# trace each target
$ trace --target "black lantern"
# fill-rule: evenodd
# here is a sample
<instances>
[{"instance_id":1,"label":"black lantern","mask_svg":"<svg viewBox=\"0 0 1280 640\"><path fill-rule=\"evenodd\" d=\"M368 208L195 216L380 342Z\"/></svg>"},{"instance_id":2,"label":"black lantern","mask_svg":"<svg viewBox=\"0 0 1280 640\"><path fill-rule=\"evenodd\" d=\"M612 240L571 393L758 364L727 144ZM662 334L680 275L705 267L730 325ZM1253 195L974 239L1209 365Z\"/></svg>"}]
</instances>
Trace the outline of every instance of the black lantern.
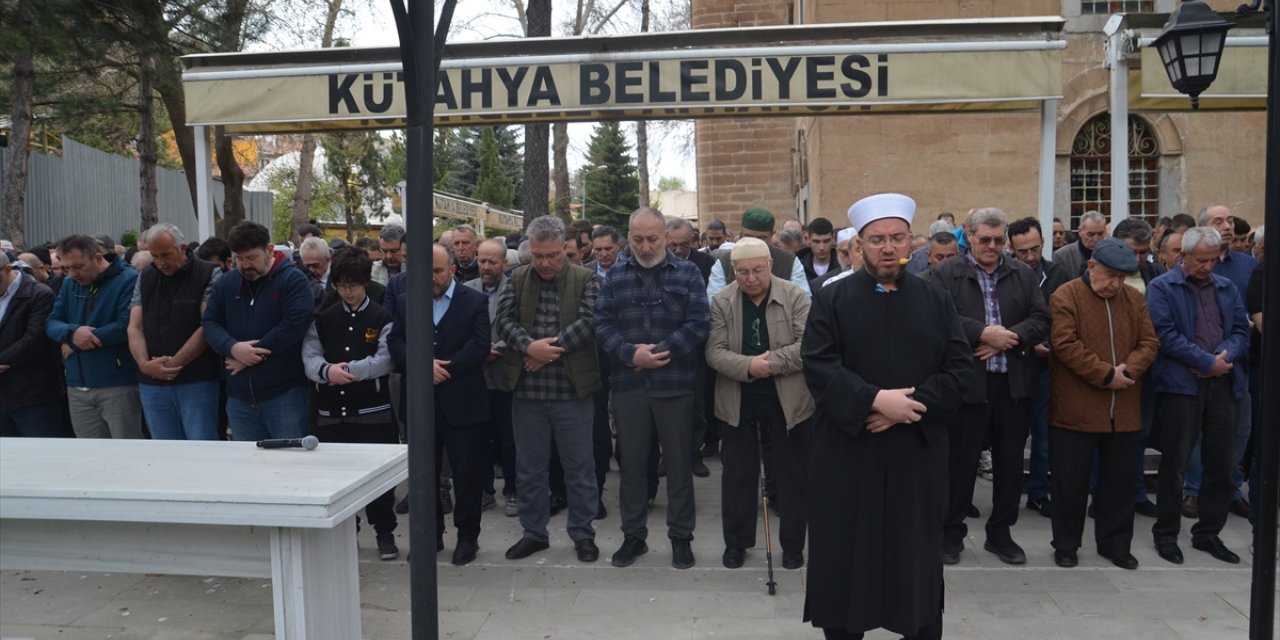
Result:
<instances>
[{"instance_id":1,"label":"black lantern","mask_svg":"<svg viewBox=\"0 0 1280 640\"><path fill-rule=\"evenodd\" d=\"M1161 33L1152 44L1158 51L1173 87L1180 92L1191 96L1192 109L1198 109L1200 94L1209 87L1216 77L1227 31L1236 25L1224 19L1201 0L1189 0L1180 4L1171 14Z\"/></svg>"}]
</instances>

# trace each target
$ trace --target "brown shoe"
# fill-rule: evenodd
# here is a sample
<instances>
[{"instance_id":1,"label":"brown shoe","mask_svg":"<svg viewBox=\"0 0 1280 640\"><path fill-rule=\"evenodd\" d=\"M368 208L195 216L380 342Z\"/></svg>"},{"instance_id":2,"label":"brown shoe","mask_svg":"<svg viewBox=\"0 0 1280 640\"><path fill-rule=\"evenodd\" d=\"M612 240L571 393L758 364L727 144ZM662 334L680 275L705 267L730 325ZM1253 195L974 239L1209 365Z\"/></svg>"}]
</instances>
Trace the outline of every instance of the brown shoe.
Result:
<instances>
[{"instance_id":1,"label":"brown shoe","mask_svg":"<svg viewBox=\"0 0 1280 640\"><path fill-rule=\"evenodd\" d=\"M1243 497L1233 500L1229 505L1229 511L1236 515L1244 518L1248 518L1250 514L1251 508L1250 504Z\"/></svg>"},{"instance_id":2,"label":"brown shoe","mask_svg":"<svg viewBox=\"0 0 1280 640\"><path fill-rule=\"evenodd\" d=\"M1198 510L1198 496L1186 496L1184 499L1182 509L1182 513L1185 518L1198 519L1199 515Z\"/></svg>"}]
</instances>

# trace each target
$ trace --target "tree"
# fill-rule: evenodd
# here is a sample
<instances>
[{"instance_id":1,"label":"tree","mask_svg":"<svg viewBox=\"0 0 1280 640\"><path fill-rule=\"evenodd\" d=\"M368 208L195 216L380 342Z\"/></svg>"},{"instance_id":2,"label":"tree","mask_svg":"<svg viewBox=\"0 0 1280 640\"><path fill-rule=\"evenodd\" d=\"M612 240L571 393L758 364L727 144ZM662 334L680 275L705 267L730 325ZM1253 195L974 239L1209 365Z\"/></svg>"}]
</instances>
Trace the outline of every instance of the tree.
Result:
<instances>
[{"instance_id":1,"label":"tree","mask_svg":"<svg viewBox=\"0 0 1280 640\"><path fill-rule=\"evenodd\" d=\"M280 168L266 178L267 188L273 193L273 224L271 229L273 238L287 238L294 230L292 225L293 207L295 193L299 186L298 169L294 167ZM324 221L334 221L343 206L337 183L322 172L317 176L313 170L311 205L318 215L317 219Z\"/></svg>"},{"instance_id":2,"label":"tree","mask_svg":"<svg viewBox=\"0 0 1280 640\"><path fill-rule=\"evenodd\" d=\"M24 225L26 184L27 180L29 152L29 140L32 123L32 94L35 75L33 57L33 43L29 40L19 45L13 58L13 99L10 155L4 169L5 186L3 196L3 210L0 219L0 236L10 240L18 247L25 247ZM20 39L36 24L32 0L19 0L12 22Z\"/></svg>"},{"instance_id":3,"label":"tree","mask_svg":"<svg viewBox=\"0 0 1280 640\"><path fill-rule=\"evenodd\" d=\"M313 173L312 167L316 146L315 137L309 133L303 134L299 169L297 175L297 187L292 202L291 227L288 234L275 237L294 237L301 226L306 224L311 215L312 203L314 194L312 189ZM342 8L342 0L328 0L326 15L320 46L326 49L332 45L334 28Z\"/></svg>"},{"instance_id":4,"label":"tree","mask_svg":"<svg viewBox=\"0 0 1280 640\"><path fill-rule=\"evenodd\" d=\"M638 191L640 204L646 207L650 206L649 196L650 186L648 165L649 149L646 120L636 120L636 146L638 173ZM641 0L641 33L649 32L650 12L650 0Z\"/></svg>"},{"instance_id":5,"label":"tree","mask_svg":"<svg viewBox=\"0 0 1280 640\"><path fill-rule=\"evenodd\" d=\"M481 132L477 149L479 165L475 190L470 197L500 207L511 208L514 197L514 188L511 181L502 170L497 141L493 128L483 128Z\"/></svg>"},{"instance_id":6,"label":"tree","mask_svg":"<svg viewBox=\"0 0 1280 640\"><path fill-rule=\"evenodd\" d=\"M502 171L510 181L514 190L513 207L522 209L524 195L522 191L525 181L525 146L521 136L524 132L521 126L492 126L497 145ZM543 203L547 200L545 187L542 195ZM547 179L545 173L541 180L545 184Z\"/></svg>"},{"instance_id":7,"label":"tree","mask_svg":"<svg viewBox=\"0 0 1280 640\"><path fill-rule=\"evenodd\" d=\"M520 200L524 213L524 223L526 227L535 218L547 214L549 169L548 164L548 147L549 125L542 123L524 125L525 151L523 159L523 187ZM552 15L551 0L528 0L527 10L522 13L526 37L547 37L551 35L551 27Z\"/></svg>"},{"instance_id":8,"label":"tree","mask_svg":"<svg viewBox=\"0 0 1280 640\"><path fill-rule=\"evenodd\" d=\"M459 148L458 141L458 132L455 128L442 127L436 129L433 144L433 183L434 189L456 193L451 187L456 178Z\"/></svg>"},{"instance_id":9,"label":"tree","mask_svg":"<svg viewBox=\"0 0 1280 640\"><path fill-rule=\"evenodd\" d=\"M682 177L675 176L663 176L659 178L658 185L658 191L660 192L684 190L686 185Z\"/></svg>"},{"instance_id":10,"label":"tree","mask_svg":"<svg viewBox=\"0 0 1280 640\"><path fill-rule=\"evenodd\" d=\"M363 228L369 215L385 213L384 201L392 185L388 184L383 150L384 140L376 131L320 134L318 140L326 155L326 170L336 183L343 216L345 217L347 241L353 241L356 228Z\"/></svg>"},{"instance_id":11,"label":"tree","mask_svg":"<svg viewBox=\"0 0 1280 640\"><path fill-rule=\"evenodd\" d=\"M583 209L588 220L624 228L629 214L639 206L636 167L630 154L628 144L617 122L607 122L596 125L588 149L589 164L596 168L585 172L582 178L584 183L584 196Z\"/></svg>"}]
</instances>

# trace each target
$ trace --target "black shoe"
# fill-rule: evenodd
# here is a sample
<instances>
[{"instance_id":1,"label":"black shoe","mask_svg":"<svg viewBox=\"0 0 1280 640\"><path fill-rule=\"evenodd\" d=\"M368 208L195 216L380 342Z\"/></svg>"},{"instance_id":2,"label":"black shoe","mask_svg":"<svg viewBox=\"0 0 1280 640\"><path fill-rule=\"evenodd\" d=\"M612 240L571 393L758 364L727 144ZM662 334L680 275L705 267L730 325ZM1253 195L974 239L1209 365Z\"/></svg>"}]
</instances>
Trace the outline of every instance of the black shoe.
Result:
<instances>
[{"instance_id":1,"label":"black shoe","mask_svg":"<svg viewBox=\"0 0 1280 640\"><path fill-rule=\"evenodd\" d=\"M517 560L525 558L535 553L548 549L550 544L546 541L539 541L526 537L522 537L519 541L509 548L505 553L505 557L510 560Z\"/></svg>"},{"instance_id":2,"label":"black shoe","mask_svg":"<svg viewBox=\"0 0 1280 640\"><path fill-rule=\"evenodd\" d=\"M737 569L743 566L745 559L745 550L740 548L731 547L727 547L724 552L722 558L723 566L730 569Z\"/></svg>"},{"instance_id":3,"label":"black shoe","mask_svg":"<svg viewBox=\"0 0 1280 640\"><path fill-rule=\"evenodd\" d=\"M454 507L451 493L449 489L442 487L439 492L440 502L440 510L442 514L448 514L452 513Z\"/></svg>"},{"instance_id":4,"label":"black shoe","mask_svg":"<svg viewBox=\"0 0 1280 640\"><path fill-rule=\"evenodd\" d=\"M395 513L403 515L409 513L409 497L407 493L395 506L394 509Z\"/></svg>"},{"instance_id":5,"label":"black shoe","mask_svg":"<svg viewBox=\"0 0 1280 640\"><path fill-rule=\"evenodd\" d=\"M710 471L700 456L693 459L692 468L692 473L694 476L702 478L709 477Z\"/></svg>"},{"instance_id":6,"label":"black shoe","mask_svg":"<svg viewBox=\"0 0 1280 640\"><path fill-rule=\"evenodd\" d=\"M1136 570L1139 566L1139 561L1130 553L1112 555L1103 553L1099 554L1110 560L1115 566L1128 570Z\"/></svg>"},{"instance_id":7,"label":"black shoe","mask_svg":"<svg viewBox=\"0 0 1280 640\"><path fill-rule=\"evenodd\" d=\"M665 458L659 460L657 467L656 473L658 477L666 477L667 473Z\"/></svg>"},{"instance_id":8,"label":"black shoe","mask_svg":"<svg viewBox=\"0 0 1280 640\"><path fill-rule=\"evenodd\" d=\"M1052 507L1050 499L1046 498L1038 500L1028 497L1026 504L1026 508L1037 512L1042 516L1047 518L1051 517L1051 507Z\"/></svg>"},{"instance_id":9,"label":"black shoe","mask_svg":"<svg viewBox=\"0 0 1280 640\"><path fill-rule=\"evenodd\" d=\"M1207 541L1192 543L1193 548L1206 552L1221 561L1232 564L1238 564L1240 560L1239 556L1226 548L1221 539L1215 536L1215 537Z\"/></svg>"},{"instance_id":10,"label":"black shoe","mask_svg":"<svg viewBox=\"0 0 1280 640\"><path fill-rule=\"evenodd\" d=\"M1092 519L1096 518L1095 503L1091 501L1088 506L1087 511L1087 517Z\"/></svg>"},{"instance_id":11,"label":"black shoe","mask_svg":"<svg viewBox=\"0 0 1280 640\"><path fill-rule=\"evenodd\" d=\"M798 569L804 566L805 562L803 551L783 551L782 568L790 570Z\"/></svg>"},{"instance_id":12,"label":"black shoe","mask_svg":"<svg viewBox=\"0 0 1280 640\"><path fill-rule=\"evenodd\" d=\"M672 566L677 569L687 569L693 566L695 562L689 540L671 539L672 553Z\"/></svg>"},{"instance_id":13,"label":"black shoe","mask_svg":"<svg viewBox=\"0 0 1280 640\"><path fill-rule=\"evenodd\" d=\"M1251 507L1248 501L1242 497L1234 500L1229 504L1229 512L1240 517L1247 518L1250 516Z\"/></svg>"},{"instance_id":14,"label":"black shoe","mask_svg":"<svg viewBox=\"0 0 1280 640\"><path fill-rule=\"evenodd\" d=\"M1186 496L1183 501L1182 514L1185 518L1198 519L1199 515L1198 508L1198 496Z\"/></svg>"},{"instance_id":15,"label":"black shoe","mask_svg":"<svg viewBox=\"0 0 1280 640\"><path fill-rule=\"evenodd\" d=\"M452 564L459 566L465 565L473 561L476 557L478 549L478 545L475 540L463 539L459 539L456 546L451 559Z\"/></svg>"},{"instance_id":16,"label":"black shoe","mask_svg":"<svg viewBox=\"0 0 1280 640\"><path fill-rule=\"evenodd\" d=\"M1183 564L1184 560L1183 554L1175 541L1164 541L1156 540L1155 547L1159 556L1165 560L1174 564Z\"/></svg>"},{"instance_id":17,"label":"black shoe","mask_svg":"<svg viewBox=\"0 0 1280 640\"><path fill-rule=\"evenodd\" d=\"M717 456L720 450L719 443L704 443L701 449L702 455L705 457L712 457Z\"/></svg>"},{"instance_id":18,"label":"black shoe","mask_svg":"<svg viewBox=\"0 0 1280 640\"><path fill-rule=\"evenodd\" d=\"M596 520L601 520L607 517L608 512L602 498L598 503L597 512L593 519Z\"/></svg>"},{"instance_id":19,"label":"black shoe","mask_svg":"<svg viewBox=\"0 0 1280 640\"><path fill-rule=\"evenodd\" d=\"M592 538L585 538L575 542L575 548L579 561L589 563L598 561L599 555L599 550Z\"/></svg>"},{"instance_id":20,"label":"black shoe","mask_svg":"<svg viewBox=\"0 0 1280 640\"><path fill-rule=\"evenodd\" d=\"M1156 505L1149 500L1143 500L1143 501L1135 503L1135 513L1148 517L1154 518L1157 517L1158 513Z\"/></svg>"},{"instance_id":21,"label":"black shoe","mask_svg":"<svg viewBox=\"0 0 1280 640\"><path fill-rule=\"evenodd\" d=\"M481 512L494 508L496 505L496 500L493 493L482 492L481 505Z\"/></svg>"},{"instance_id":22,"label":"black shoe","mask_svg":"<svg viewBox=\"0 0 1280 640\"><path fill-rule=\"evenodd\" d=\"M1078 566L1078 556L1077 551L1058 550L1054 550L1054 559L1057 566L1065 568L1072 568Z\"/></svg>"},{"instance_id":23,"label":"black shoe","mask_svg":"<svg viewBox=\"0 0 1280 640\"><path fill-rule=\"evenodd\" d=\"M381 534L376 537L376 539L380 560L387 561L391 561L397 559L399 555L399 551L394 538L394 534Z\"/></svg>"},{"instance_id":24,"label":"black shoe","mask_svg":"<svg viewBox=\"0 0 1280 640\"><path fill-rule=\"evenodd\" d=\"M963 544L957 544L953 546L950 546L944 543L941 560L945 565L954 565L959 563L960 559L960 555L963 549Z\"/></svg>"},{"instance_id":25,"label":"black shoe","mask_svg":"<svg viewBox=\"0 0 1280 640\"><path fill-rule=\"evenodd\" d=\"M979 518L981 514L977 507L970 503L966 516L968 518Z\"/></svg>"},{"instance_id":26,"label":"black shoe","mask_svg":"<svg viewBox=\"0 0 1280 640\"><path fill-rule=\"evenodd\" d=\"M551 494L550 501L550 510L549 515L553 517L562 511L568 506L567 499L563 496L555 494Z\"/></svg>"},{"instance_id":27,"label":"black shoe","mask_svg":"<svg viewBox=\"0 0 1280 640\"><path fill-rule=\"evenodd\" d=\"M1025 553L1018 544L1012 541L995 542L988 539L984 544L984 549L998 556L1001 561L1007 564L1016 565L1020 565L1025 564L1026 560Z\"/></svg>"},{"instance_id":28,"label":"black shoe","mask_svg":"<svg viewBox=\"0 0 1280 640\"><path fill-rule=\"evenodd\" d=\"M636 558L648 552L648 548L646 542L638 537L627 536L619 550L612 557L611 562L612 566L621 568L629 566L634 563Z\"/></svg>"}]
</instances>

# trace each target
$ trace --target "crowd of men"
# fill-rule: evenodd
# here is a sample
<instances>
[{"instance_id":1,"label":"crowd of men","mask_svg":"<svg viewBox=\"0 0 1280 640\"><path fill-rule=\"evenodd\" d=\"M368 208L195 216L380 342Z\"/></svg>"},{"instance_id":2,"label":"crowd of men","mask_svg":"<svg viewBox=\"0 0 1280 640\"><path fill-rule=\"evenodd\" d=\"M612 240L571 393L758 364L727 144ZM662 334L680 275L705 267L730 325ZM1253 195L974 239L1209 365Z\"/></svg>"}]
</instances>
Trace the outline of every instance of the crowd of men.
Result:
<instances>
[{"instance_id":1,"label":"crowd of men","mask_svg":"<svg viewBox=\"0 0 1280 640\"><path fill-rule=\"evenodd\" d=\"M452 512L457 566L477 557L482 512L498 507L496 479L503 479L501 512L519 519L523 534L505 553L513 561L549 549L551 518L567 508L566 531L581 562L598 561L594 525L616 504L624 539L610 563L625 568L648 551L648 511L665 476L667 536L675 569L694 566L695 478L710 475L703 457L721 457L722 565L740 568L756 541L759 490L779 512L783 568L803 567L807 542L812 558L804 617L832 638L856 638L879 626L912 638L942 637L942 567L962 560L980 461L988 450L993 480L983 548L1009 565L1027 562L1014 534L1024 492L1027 508L1052 519L1054 561L1075 567L1087 518L1093 518L1096 550L1122 569L1139 567L1131 551L1135 513L1154 518L1152 540L1161 559L1181 564L1181 518L1192 518L1191 546L1227 563L1240 561L1218 538L1229 513L1253 518L1242 486L1257 464L1251 445L1259 396L1264 228L1252 229L1221 203L1149 224L1133 217L1112 225L1098 212L1083 213L1073 231L1057 220L1048 242L1036 218L1015 219L997 208L938 214L925 235L912 235L917 204L904 194L878 194L853 203L844 222L783 220L759 206L744 212L737 234L717 220L704 230L646 207L631 213L626 230L545 215L519 234L487 240L467 225L443 233L431 252L436 456L443 467L437 499L437 551L444 550L445 514ZM202 244L188 243L179 227L162 222L146 230L129 252L106 236L72 235L48 246L0 252L0 436L215 440L317 437L332 442L403 443L406 342L424 335L406 324L407 246L400 226L348 245L304 226L298 247L273 243L267 228L248 221ZM388 491L365 509L383 560L399 557L393 533L408 503ZM1156 502L1150 501L1143 466L1147 447L1161 450ZM606 477L618 462L617 498L606 501ZM1023 456L1030 439L1030 472L1024 481Z\"/></svg>"}]
</instances>

